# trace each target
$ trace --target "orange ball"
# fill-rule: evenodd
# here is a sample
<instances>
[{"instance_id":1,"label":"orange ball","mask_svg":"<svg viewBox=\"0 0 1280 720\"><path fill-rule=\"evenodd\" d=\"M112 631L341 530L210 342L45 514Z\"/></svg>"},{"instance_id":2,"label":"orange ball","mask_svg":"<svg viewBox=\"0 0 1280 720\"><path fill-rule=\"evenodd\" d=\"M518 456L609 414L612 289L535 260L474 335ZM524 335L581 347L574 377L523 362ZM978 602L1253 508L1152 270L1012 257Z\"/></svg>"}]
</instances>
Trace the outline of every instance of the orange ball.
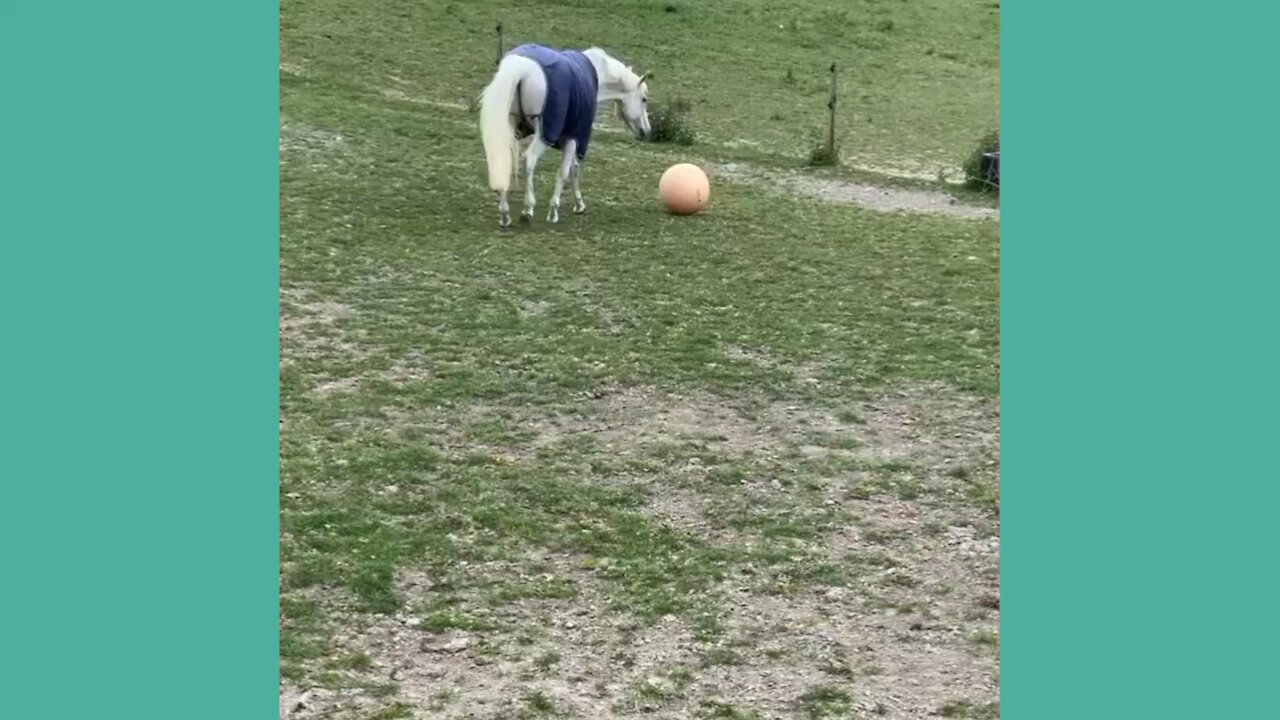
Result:
<instances>
[{"instance_id":1,"label":"orange ball","mask_svg":"<svg viewBox=\"0 0 1280 720\"><path fill-rule=\"evenodd\" d=\"M710 190L707 176L701 168L693 164L681 163L669 167L662 175L659 188L661 197L668 210L673 214L688 215L696 213L705 208L709 199Z\"/></svg>"}]
</instances>

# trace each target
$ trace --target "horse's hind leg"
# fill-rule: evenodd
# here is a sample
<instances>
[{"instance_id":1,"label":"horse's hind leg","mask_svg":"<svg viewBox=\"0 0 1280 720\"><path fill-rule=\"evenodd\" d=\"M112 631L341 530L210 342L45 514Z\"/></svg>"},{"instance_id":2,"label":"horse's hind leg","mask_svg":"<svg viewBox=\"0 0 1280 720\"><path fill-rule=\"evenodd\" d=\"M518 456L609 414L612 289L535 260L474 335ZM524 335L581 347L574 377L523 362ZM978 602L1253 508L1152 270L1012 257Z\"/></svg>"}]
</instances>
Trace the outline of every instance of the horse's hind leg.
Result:
<instances>
[{"instance_id":1,"label":"horse's hind leg","mask_svg":"<svg viewBox=\"0 0 1280 720\"><path fill-rule=\"evenodd\" d=\"M526 175L525 200L521 215L521 222L527 223L532 221L536 205L536 199L534 191L534 173L539 159L548 147L542 140L540 136L536 136L525 153Z\"/></svg>"},{"instance_id":2,"label":"horse's hind leg","mask_svg":"<svg viewBox=\"0 0 1280 720\"><path fill-rule=\"evenodd\" d=\"M507 190L499 193L498 207L500 218L500 229L504 230L509 229L512 224Z\"/></svg>"},{"instance_id":3,"label":"horse's hind leg","mask_svg":"<svg viewBox=\"0 0 1280 720\"><path fill-rule=\"evenodd\" d=\"M562 147L563 157L557 174L551 201L547 221L551 223L558 223L562 194L565 181L569 178L576 158L576 141L570 139L565 141Z\"/></svg>"}]
</instances>

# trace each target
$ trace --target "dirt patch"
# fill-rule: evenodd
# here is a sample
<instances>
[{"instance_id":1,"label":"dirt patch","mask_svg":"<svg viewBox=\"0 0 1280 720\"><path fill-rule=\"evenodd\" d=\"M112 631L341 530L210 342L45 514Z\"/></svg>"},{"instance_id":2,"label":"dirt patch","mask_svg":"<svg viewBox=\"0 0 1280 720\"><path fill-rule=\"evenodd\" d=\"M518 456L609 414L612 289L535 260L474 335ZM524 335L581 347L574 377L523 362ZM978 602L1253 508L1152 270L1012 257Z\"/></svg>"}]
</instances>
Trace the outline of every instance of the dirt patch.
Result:
<instances>
[{"instance_id":1,"label":"dirt patch","mask_svg":"<svg viewBox=\"0 0 1280 720\"><path fill-rule=\"evenodd\" d=\"M310 298L300 292L282 289L280 319L281 368L300 361L313 360L348 359L362 357L367 353L343 336L339 324L355 315L355 308L344 303ZM340 391L351 383L351 378L328 378L319 382L327 387L321 393Z\"/></svg>"},{"instance_id":2,"label":"dirt patch","mask_svg":"<svg viewBox=\"0 0 1280 720\"><path fill-rule=\"evenodd\" d=\"M843 180L794 177L783 181L784 186L799 194L831 202L851 203L882 212L912 212L948 215L967 218L998 219L999 209L966 204L944 192L883 187Z\"/></svg>"},{"instance_id":3,"label":"dirt patch","mask_svg":"<svg viewBox=\"0 0 1280 720\"><path fill-rule=\"evenodd\" d=\"M649 502L642 508L646 514L661 519L664 525L678 530L695 532L704 535L708 534L707 507L704 496L684 488L669 485L662 488L660 492L651 492Z\"/></svg>"},{"instance_id":4,"label":"dirt patch","mask_svg":"<svg viewBox=\"0 0 1280 720\"><path fill-rule=\"evenodd\" d=\"M353 316L355 312L352 306L338 302L317 300L313 301L306 300L299 294L289 291L281 290L280 334L282 342L286 347L294 341L304 340L311 331L331 328L341 321Z\"/></svg>"},{"instance_id":5,"label":"dirt patch","mask_svg":"<svg viewBox=\"0 0 1280 720\"><path fill-rule=\"evenodd\" d=\"M629 618L611 611L597 581L572 558L543 556L530 560L552 577L572 579L578 590L572 599L520 599L485 616L501 630L430 630L410 608L428 600L441 579L419 572L402 573L396 587L410 610L394 616L351 616L342 624L355 627L334 639L348 652L362 652L372 660L372 668L364 675L397 683L397 701L441 719L522 717L533 702L545 702L573 718L620 718L613 708L649 677L661 677L673 666L693 662L692 633L683 621L671 616L644 627ZM292 718L346 717L387 704L368 693L281 685L282 718L289 704ZM527 565L497 563L473 568L470 575L490 581L527 578Z\"/></svg>"},{"instance_id":6,"label":"dirt patch","mask_svg":"<svg viewBox=\"0 0 1280 720\"><path fill-rule=\"evenodd\" d=\"M765 458L781 454L819 415L824 423L836 423L824 414L805 411L798 407L775 406L761 413L745 404L739 405L708 393L674 394L647 387L634 387L599 391L594 401L584 406L581 414L531 418L525 422L535 436L533 447L552 447L584 435L591 437L598 447L616 457L639 456L670 445L696 446L709 452L734 457L749 456Z\"/></svg>"},{"instance_id":7,"label":"dirt patch","mask_svg":"<svg viewBox=\"0 0 1280 720\"><path fill-rule=\"evenodd\" d=\"M732 402L711 394L678 395L641 387L607 392L579 415L536 418L525 421L536 434L534 446L551 446L581 434L590 434L606 450L626 456L671 443L690 443L731 456L751 455L764 458L813 444L808 439L818 434L839 445L843 439L863 457L874 461L911 460L942 469L966 458L993 461L998 450L999 424L998 400L960 395L942 384L912 386L871 400L850 404L842 411L793 403L769 403L761 407ZM821 364L793 368L798 376L810 377L821 374Z\"/></svg>"},{"instance_id":8,"label":"dirt patch","mask_svg":"<svg viewBox=\"0 0 1280 720\"><path fill-rule=\"evenodd\" d=\"M947 472L963 466L967 470L988 470L998 474L1000 420L998 400L958 394L940 383L907 388L861 404L857 411L858 417L865 425L865 442L861 454L868 459L890 461L899 460L916 462L931 470Z\"/></svg>"},{"instance_id":9,"label":"dirt patch","mask_svg":"<svg viewBox=\"0 0 1280 720\"><path fill-rule=\"evenodd\" d=\"M871 587L834 588L798 596L763 596L746 589L727 592L732 642L743 646L741 666L721 667L701 677L695 689L716 694L735 705L761 710L781 717L802 717L795 704L809 689L823 685L836 685L849 691L856 716L880 715L897 718L927 718L935 716L942 705L959 700L982 704L998 700L995 658L975 647L968 634L999 627L995 615L976 621L965 620L962 611L952 610L966 601L958 596L951 605L903 599L898 607L874 596L879 587L872 578L862 581ZM949 562L951 558L935 554L934 560Z\"/></svg>"},{"instance_id":10,"label":"dirt patch","mask_svg":"<svg viewBox=\"0 0 1280 720\"><path fill-rule=\"evenodd\" d=\"M312 390L313 394L319 397L325 397L342 394L348 394L357 390L360 385L360 378L345 377L319 383Z\"/></svg>"},{"instance_id":11,"label":"dirt patch","mask_svg":"<svg viewBox=\"0 0 1280 720\"><path fill-rule=\"evenodd\" d=\"M317 324L328 325L353 315L355 310L348 304L333 301L316 299L301 291L282 288L280 292L282 309L281 320L281 332L286 333L297 328Z\"/></svg>"},{"instance_id":12,"label":"dirt patch","mask_svg":"<svg viewBox=\"0 0 1280 720\"><path fill-rule=\"evenodd\" d=\"M280 150L282 154L300 152L320 152L331 151L343 146L346 141L341 134L293 122L282 122L280 130Z\"/></svg>"},{"instance_id":13,"label":"dirt patch","mask_svg":"<svg viewBox=\"0 0 1280 720\"><path fill-rule=\"evenodd\" d=\"M713 172L723 178L735 181L759 183L794 194L830 202L855 204L879 212L892 213L899 212L935 214L974 219L999 219L999 209L966 203L949 193L939 190L907 189L797 173L760 173L743 164L729 163L712 167Z\"/></svg>"},{"instance_id":14,"label":"dirt patch","mask_svg":"<svg viewBox=\"0 0 1280 720\"><path fill-rule=\"evenodd\" d=\"M534 462L545 453L586 448L615 460L694 455L686 460L664 462L663 471L617 478L601 477L597 481L639 484L650 492L652 514L668 519L677 527L692 529L708 510L696 495L709 470L696 455L761 464L787 462L822 464L832 460L843 461L842 469L823 477L836 504L852 492L856 498L919 491L944 500L967 497L980 482L999 490L999 401L959 394L942 384L915 386L839 408L780 402L753 404L704 393L678 395L643 386L601 392L570 413L553 413L477 405L430 420L442 451L453 454L489 454L513 463ZM475 435L469 428L491 421L514 429L518 437L496 442ZM742 480L741 492L785 493L777 478L753 477ZM806 365L794 371L820 383L822 367ZM877 475L876 484L862 483L868 478L847 468L850 463ZM773 362L769 356L751 352L752 361Z\"/></svg>"},{"instance_id":15,"label":"dirt patch","mask_svg":"<svg viewBox=\"0 0 1280 720\"><path fill-rule=\"evenodd\" d=\"M867 162L854 158L847 163L854 169L882 176L911 180L936 181L940 178L957 177L962 172L962 168L951 164L910 162L888 163L881 161Z\"/></svg>"},{"instance_id":16,"label":"dirt patch","mask_svg":"<svg viewBox=\"0 0 1280 720\"><path fill-rule=\"evenodd\" d=\"M369 352L347 335L358 332L340 326L344 322L356 317L358 312L352 305L331 300L321 300L300 290L282 289L280 322L281 362L282 369L300 361L335 361L345 363L369 358ZM412 353L393 361L385 368L353 375L313 377L312 393L320 397L356 392L365 381L374 380L400 385L425 380L431 376L430 362L422 353Z\"/></svg>"},{"instance_id":17,"label":"dirt patch","mask_svg":"<svg viewBox=\"0 0 1280 720\"><path fill-rule=\"evenodd\" d=\"M763 348L734 345L726 347L723 354L730 360L749 363L757 366L781 371L789 374L796 380L809 385L820 385L824 374L829 367L827 363L819 361L791 362L778 357L767 349Z\"/></svg>"},{"instance_id":18,"label":"dirt patch","mask_svg":"<svg viewBox=\"0 0 1280 720\"><path fill-rule=\"evenodd\" d=\"M413 353L406 357L398 359L392 363L390 367L374 374L377 379L399 385L426 380L431 376L431 364L428 358L420 353Z\"/></svg>"},{"instance_id":19,"label":"dirt patch","mask_svg":"<svg viewBox=\"0 0 1280 720\"><path fill-rule=\"evenodd\" d=\"M635 388L609 394L601 403L606 426L600 429L600 438L606 449L622 455L629 455L643 448L665 443L696 442L713 451L738 454L766 447L770 443L750 421L720 399L713 396L694 395L681 397L660 393L648 388Z\"/></svg>"}]
</instances>

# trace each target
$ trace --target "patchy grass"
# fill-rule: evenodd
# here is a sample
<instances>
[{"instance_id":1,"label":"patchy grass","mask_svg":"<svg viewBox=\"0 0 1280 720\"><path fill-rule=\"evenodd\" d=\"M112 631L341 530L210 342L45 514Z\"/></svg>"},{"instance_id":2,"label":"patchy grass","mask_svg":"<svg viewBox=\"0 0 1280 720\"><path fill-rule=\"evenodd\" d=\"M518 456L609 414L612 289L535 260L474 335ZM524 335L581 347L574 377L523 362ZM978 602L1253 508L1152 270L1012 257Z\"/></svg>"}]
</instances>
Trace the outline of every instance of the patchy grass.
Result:
<instances>
[{"instance_id":1,"label":"patchy grass","mask_svg":"<svg viewBox=\"0 0 1280 720\"><path fill-rule=\"evenodd\" d=\"M654 198L660 172L677 159L801 172L805 139L794 132L825 121L825 69L833 59L860 72L844 79L841 154L855 162L937 164L959 156L997 118L996 13L967 1L929 10L867 1L838 11L812 0L780 8L751 0L706 4L552 2L525 19L507 18L508 41L607 46L636 67L656 70L655 99L689 98L699 134L696 146L640 144L606 128L597 136L582 184L591 213L499 235L470 104L492 70L488 37L498 6L485 2L359 4L286 0L281 7L281 429L282 683L312 691L301 717L494 716L634 716L637 692L668 711L703 717L835 717L852 712L852 697L825 681L858 684L858 698L895 704L893 716L917 717L956 697L995 698L998 648L998 225L991 220L872 212L717 179L711 212L687 219L667 216ZM889 682L922 662L925 634L972 692L944 697ZM537 178L544 210L553 160ZM638 27L661 44L627 41Z\"/></svg>"}]
</instances>

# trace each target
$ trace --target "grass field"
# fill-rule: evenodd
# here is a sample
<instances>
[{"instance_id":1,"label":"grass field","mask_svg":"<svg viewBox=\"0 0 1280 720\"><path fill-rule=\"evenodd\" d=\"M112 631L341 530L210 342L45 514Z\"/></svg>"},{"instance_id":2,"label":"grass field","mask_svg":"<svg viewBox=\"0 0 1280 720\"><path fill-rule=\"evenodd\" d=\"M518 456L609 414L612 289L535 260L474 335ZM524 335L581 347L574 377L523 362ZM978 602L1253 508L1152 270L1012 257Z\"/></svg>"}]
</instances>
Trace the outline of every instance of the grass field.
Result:
<instances>
[{"instance_id":1,"label":"grass field","mask_svg":"<svg viewBox=\"0 0 1280 720\"><path fill-rule=\"evenodd\" d=\"M819 2L534 2L282 1L281 118L282 711L294 718L850 718L999 717L998 218L937 212L887 213L801 188L852 183L939 194L937 182L902 177L948 174L998 121L998 3L972 2ZM590 213L499 234L471 103L493 70L495 20L506 21L508 41L604 47L655 76L654 99L687 98L698 142L689 148L635 143L613 125L597 134L582 182ZM656 207L656 179L669 163L688 160L715 169L712 210L700 217L672 219ZM843 168L809 172L802 165L825 118L826 66L841 65ZM539 175L540 209L550 191L554 152ZM955 207L989 208L992 200L960 194Z\"/></svg>"}]
</instances>

